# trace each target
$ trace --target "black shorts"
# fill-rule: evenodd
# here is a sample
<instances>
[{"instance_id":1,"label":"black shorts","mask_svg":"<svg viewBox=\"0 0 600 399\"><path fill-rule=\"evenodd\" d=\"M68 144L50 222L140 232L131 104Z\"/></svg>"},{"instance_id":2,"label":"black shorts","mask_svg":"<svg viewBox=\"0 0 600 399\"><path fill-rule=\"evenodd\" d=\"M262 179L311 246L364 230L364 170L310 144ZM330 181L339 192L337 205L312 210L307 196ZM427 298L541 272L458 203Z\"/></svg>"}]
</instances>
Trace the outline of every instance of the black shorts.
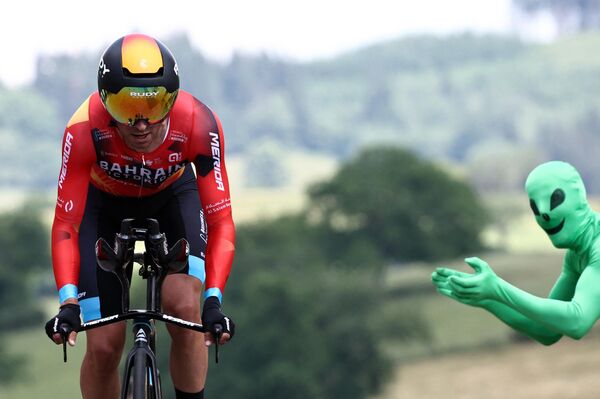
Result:
<instances>
[{"instance_id":1,"label":"black shorts","mask_svg":"<svg viewBox=\"0 0 600 399\"><path fill-rule=\"evenodd\" d=\"M207 241L207 228L200 202L195 176L192 168L188 165L183 175L169 187L154 195L140 198L130 197L117 197L104 192L89 184L86 206L79 233L80 266L79 291L78 297L84 322L115 314L121 312L121 286L117 278L111 273L105 272L97 266L95 255L95 243L100 236L112 244L116 233L120 231L121 221L126 218L135 218L134 224L144 228L145 218L153 218L158 220L161 232L165 233L168 245L172 245L181 238L186 238L190 245L190 255L188 265L179 273L185 273L204 281L205 277L205 253Z\"/></svg>"}]
</instances>

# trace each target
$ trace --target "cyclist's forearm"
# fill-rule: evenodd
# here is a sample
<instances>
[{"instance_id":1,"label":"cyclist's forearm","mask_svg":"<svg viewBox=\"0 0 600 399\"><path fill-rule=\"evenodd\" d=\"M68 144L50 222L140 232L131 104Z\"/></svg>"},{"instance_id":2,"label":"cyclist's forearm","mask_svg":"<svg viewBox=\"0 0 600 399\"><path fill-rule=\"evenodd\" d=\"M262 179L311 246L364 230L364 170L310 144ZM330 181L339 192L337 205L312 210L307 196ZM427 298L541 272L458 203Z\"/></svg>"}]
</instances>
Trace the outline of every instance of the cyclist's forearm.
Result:
<instances>
[{"instance_id":1,"label":"cyclist's forearm","mask_svg":"<svg viewBox=\"0 0 600 399\"><path fill-rule=\"evenodd\" d=\"M205 287L208 292L217 292L212 289L218 289L218 292L222 294L224 291L226 283L230 273L235 252L235 227L230 216L225 218L220 219L217 223L209 224L208 239L206 254L206 278ZM221 300L221 294L215 295Z\"/></svg>"},{"instance_id":2,"label":"cyclist's forearm","mask_svg":"<svg viewBox=\"0 0 600 399\"><path fill-rule=\"evenodd\" d=\"M77 299L78 291L77 287L79 282L79 259L78 232L74 225L56 217L52 227L52 257L54 276L61 303L65 303L67 299Z\"/></svg>"}]
</instances>

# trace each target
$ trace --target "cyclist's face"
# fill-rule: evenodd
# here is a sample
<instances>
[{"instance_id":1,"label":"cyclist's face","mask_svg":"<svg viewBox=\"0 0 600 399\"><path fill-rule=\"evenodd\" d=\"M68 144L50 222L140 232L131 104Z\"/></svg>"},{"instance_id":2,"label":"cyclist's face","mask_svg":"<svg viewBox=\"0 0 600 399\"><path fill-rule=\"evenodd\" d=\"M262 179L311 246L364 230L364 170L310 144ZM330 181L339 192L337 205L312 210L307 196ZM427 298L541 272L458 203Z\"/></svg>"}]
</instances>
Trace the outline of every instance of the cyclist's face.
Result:
<instances>
[{"instance_id":1,"label":"cyclist's face","mask_svg":"<svg viewBox=\"0 0 600 399\"><path fill-rule=\"evenodd\" d=\"M131 149L140 152L150 152L158 148L163 141L167 128L168 118L166 118L161 121L154 124L151 124L144 120L140 120L130 127L128 124L117 123L117 128L126 145Z\"/></svg>"}]
</instances>

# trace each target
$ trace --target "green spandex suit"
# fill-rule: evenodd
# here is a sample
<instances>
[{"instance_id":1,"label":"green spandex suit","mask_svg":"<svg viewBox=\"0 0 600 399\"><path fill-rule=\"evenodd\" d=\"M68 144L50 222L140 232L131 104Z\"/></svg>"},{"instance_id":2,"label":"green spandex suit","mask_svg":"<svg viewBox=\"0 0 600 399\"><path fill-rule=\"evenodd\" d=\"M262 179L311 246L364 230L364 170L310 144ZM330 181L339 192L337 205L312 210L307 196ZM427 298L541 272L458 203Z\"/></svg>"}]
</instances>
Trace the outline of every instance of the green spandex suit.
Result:
<instances>
[{"instance_id":1,"label":"green spandex suit","mask_svg":"<svg viewBox=\"0 0 600 399\"><path fill-rule=\"evenodd\" d=\"M586 334L600 316L600 216L591 209L587 201L585 187L577 170L567 162L552 161L539 165L529 174L525 186L536 221L547 234L555 247L567 249L564 259L562 271L550 293L548 298L541 298L528 293L512 285L496 275L490 266L483 260L475 257L464 260L474 269L475 273L466 273L448 268L437 268L432 275L432 281L440 293L465 304L482 308L490 312L506 324L547 346L555 343L564 335L578 339Z\"/></svg>"}]
</instances>

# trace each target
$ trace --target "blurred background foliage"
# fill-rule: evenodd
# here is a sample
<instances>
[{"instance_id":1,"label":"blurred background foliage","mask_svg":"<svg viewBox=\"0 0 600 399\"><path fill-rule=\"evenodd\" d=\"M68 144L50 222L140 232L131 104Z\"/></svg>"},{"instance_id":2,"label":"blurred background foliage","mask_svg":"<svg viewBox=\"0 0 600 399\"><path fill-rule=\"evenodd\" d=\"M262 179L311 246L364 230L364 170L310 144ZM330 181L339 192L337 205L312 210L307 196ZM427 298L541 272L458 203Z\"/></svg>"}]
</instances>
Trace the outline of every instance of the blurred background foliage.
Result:
<instances>
[{"instance_id":1,"label":"blurred background foliage","mask_svg":"<svg viewBox=\"0 0 600 399\"><path fill-rule=\"evenodd\" d=\"M520 190L524 176L540 159L559 158L571 162L582 172L592 193L600 190L600 178L594 172L594 156L599 140L593 133L600 122L597 92L600 87L600 59L594 55L600 41L600 35L588 33L567 37L550 44L531 44L509 37L465 34L446 37L422 36L399 39L359 49L336 58L310 63L299 64L269 57L238 54L227 64L219 64L203 57L184 35L164 40L178 57L182 80L182 87L204 101L219 114L226 132L228 156L241 156L247 166L246 181L249 186L283 186L287 180L283 166L286 151L318 153L342 162L365 145L388 144L402 146L424 157L458 166L468 182L481 190ZM80 55L44 55L39 57L36 80L27 90L0 88L0 103L6 111L0 118L0 133L4 142L0 154L7 162L1 187L52 188L59 165L59 141L65 123L77 107L94 89L98 51ZM32 156L20 157L24 145ZM306 165L307 170L319 165Z\"/></svg>"},{"instance_id":2,"label":"blurred background foliage","mask_svg":"<svg viewBox=\"0 0 600 399\"><path fill-rule=\"evenodd\" d=\"M376 44L332 58L301 64L265 55L237 54L225 64L207 58L183 35L164 39L179 61L183 87L218 112L225 130L228 162L238 234L236 259L225 298L225 310L237 321L239 334L223 351L221 364L210 369L208 395L247 398L371 398L399 378L396 372L412 362L461 351L496 347L522 341L499 322L437 296L428 280L433 267L442 261L460 267L460 256L484 253L500 274L539 295L545 295L560 268L560 256L536 228L521 193L526 175L537 163L555 158L570 162L579 169L592 196L600 193L597 153L600 148L600 58L599 9L595 2L515 0L523 15L550 12L565 35L548 44L533 43L506 36L463 34L441 37L426 35L409 37ZM56 370L61 360L60 351L48 343L42 329L44 319L56 310L48 240L63 128L74 110L94 90L99 48L82 55L40 55L33 84L12 90L0 84L0 139L2 210L0 217L0 319L5 327L0 330L0 397L31 397L77 391L77 370L86 339L82 336L67 366ZM159 352L165 385L169 387L166 330L162 330ZM20 206L29 195L37 198Z\"/></svg>"}]
</instances>

